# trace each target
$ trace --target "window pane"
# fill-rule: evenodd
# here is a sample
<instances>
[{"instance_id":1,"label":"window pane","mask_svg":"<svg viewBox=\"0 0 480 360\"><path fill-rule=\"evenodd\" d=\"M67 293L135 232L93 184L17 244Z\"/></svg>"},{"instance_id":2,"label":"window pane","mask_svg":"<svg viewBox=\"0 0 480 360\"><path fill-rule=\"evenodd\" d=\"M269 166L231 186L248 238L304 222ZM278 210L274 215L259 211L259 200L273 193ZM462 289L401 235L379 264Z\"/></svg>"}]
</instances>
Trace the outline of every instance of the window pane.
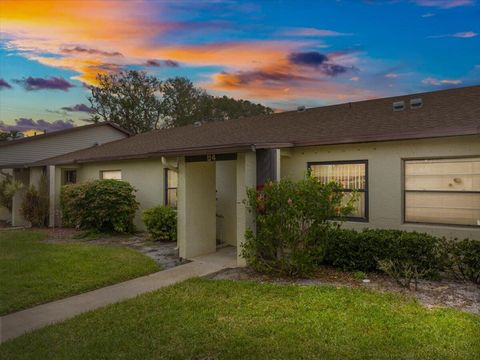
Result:
<instances>
[{"instance_id":1,"label":"window pane","mask_svg":"<svg viewBox=\"0 0 480 360\"><path fill-rule=\"evenodd\" d=\"M64 184L75 184L76 182L76 174L77 176L76 170L65 170L64 173Z\"/></svg>"},{"instance_id":2,"label":"window pane","mask_svg":"<svg viewBox=\"0 0 480 360\"><path fill-rule=\"evenodd\" d=\"M178 185L178 175L176 171L168 169L167 172L167 183L168 181L167 187L170 188L176 188Z\"/></svg>"},{"instance_id":3,"label":"window pane","mask_svg":"<svg viewBox=\"0 0 480 360\"><path fill-rule=\"evenodd\" d=\"M406 161L405 166L405 190L425 190L448 191L480 191L480 158L467 158L463 159L425 160Z\"/></svg>"},{"instance_id":4,"label":"window pane","mask_svg":"<svg viewBox=\"0 0 480 360\"><path fill-rule=\"evenodd\" d=\"M120 170L116 170L114 171L102 171L101 174L102 179L110 179L121 180L122 178L122 174Z\"/></svg>"},{"instance_id":5,"label":"window pane","mask_svg":"<svg viewBox=\"0 0 480 360\"><path fill-rule=\"evenodd\" d=\"M364 218L366 217L366 213L365 211L366 207L365 198L365 194L366 193L362 192L360 193L356 193L357 199L354 204L355 209L354 210L348 217L355 217ZM349 200L353 194L348 192L347 192L341 202L345 205Z\"/></svg>"},{"instance_id":6,"label":"window pane","mask_svg":"<svg viewBox=\"0 0 480 360\"><path fill-rule=\"evenodd\" d=\"M167 192L167 205L169 205L173 207L176 207L177 205L177 189L168 189Z\"/></svg>"},{"instance_id":7,"label":"window pane","mask_svg":"<svg viewBox=\"0 0 480 360\"><path fill-rule=\"evenodd\" d=\"M440 223L447 224L474 225L480 225L480 194L464 193L442 193L420 192L407 192L405 195L405 220L412 222Z\"/></svg>"},{"instance_id":8,"label":"window pane","mask_svg":"<svg viewBox=\"0 0 480 360\"><path fill-rule=\"evenodd\" d=\"M321 164L311 165L312 175L319 178L324 183L334 181L342 185L346 189L364 190L366 185L366 167L364 163L353 163L351 164Z\"/></svg>"}]
</instances>

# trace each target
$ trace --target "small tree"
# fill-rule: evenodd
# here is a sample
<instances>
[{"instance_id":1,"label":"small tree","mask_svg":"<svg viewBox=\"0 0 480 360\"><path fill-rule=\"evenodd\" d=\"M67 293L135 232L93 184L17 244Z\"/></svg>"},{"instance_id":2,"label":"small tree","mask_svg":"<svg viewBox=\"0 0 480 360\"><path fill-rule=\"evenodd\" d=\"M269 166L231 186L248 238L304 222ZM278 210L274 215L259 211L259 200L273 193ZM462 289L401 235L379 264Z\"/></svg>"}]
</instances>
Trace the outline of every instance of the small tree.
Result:
<instances>
[{"instance_id":1,"label":"small tree","mask_svg":"<svg viewBox=\"0 0 480 360\"><path fill-rule=\"evenodd\" d=\"M38 185L38 189L32 185L27 191L23 200L21 210L22 214L26 220L30 222L34 227L43 227L48 225L49 205L49 199L48 192L47 179L44 174L40 179Z\"/></svg>"},{"instance_id":2,"label":"small tree","mask_svg":"<svg viewBox=\"0 0 480 360\"><path fill-rule=\"evenodd\" d=\"M247 231L246 238L242 253L249 265L260 271L273 272L296 276L302 276L310 274L316 265L323 261L326 239L331 229L339 227L343 217L351 213L353 209L354 196L345 204L341 186L333 182L324 185L316 178L309 175L298 183L286 179L276 183L271 182L267 183L262 191L248 190L247 207L254 213L256 220L256 233L251 230Z\"/></svg>"}]
</instances>

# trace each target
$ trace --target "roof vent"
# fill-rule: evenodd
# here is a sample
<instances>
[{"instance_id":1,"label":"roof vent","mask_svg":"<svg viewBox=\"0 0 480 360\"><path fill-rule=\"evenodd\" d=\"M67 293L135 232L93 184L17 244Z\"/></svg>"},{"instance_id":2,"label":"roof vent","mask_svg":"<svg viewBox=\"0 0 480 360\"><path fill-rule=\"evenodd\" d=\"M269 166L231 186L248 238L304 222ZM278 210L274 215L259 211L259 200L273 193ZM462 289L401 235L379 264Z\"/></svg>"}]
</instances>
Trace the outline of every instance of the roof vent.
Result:
<instances>
[{"instance_id":1,"label":"roof vent","mask_svg":"<svg viewBox=\"0 0 480 360\"><path fill-rule=\"evenodd\" d=\"M194 127L198 127L202 126L202 122L201 121L197 121L193 123Z\"/></svg>"},{"instance_id":2,"label":"roof vent","mask_svg":"<svg viewBox=\"0 0 480 360\"><path fill-rule=\"evenodd\" d=\"M298 112L304 112L306 109L306 107L302 105L303 106L298 106L297 109Z\"/></svg>"},{"instance_id":3,"label":"roof vent","mask_svg":"<svg viewBox=\"0 0 480 360\"><path fill-rule=\"evenodd\" d=\"M422 98L413 98L415 99L410 99L410 108L413 109L417 109L422 107L423 105L423 103Z\"/></svg>"},{"instance_id":4,"label":"roof vent","mask_svg":"<svg viewBox=\"0 0 480 360\"><path fill-rule=\"evenodd\" d=\"M405 108L405 102L403 101L395 101L397 102L393 102L393 111L403 111Z\"/></svg>"}]
</instances>

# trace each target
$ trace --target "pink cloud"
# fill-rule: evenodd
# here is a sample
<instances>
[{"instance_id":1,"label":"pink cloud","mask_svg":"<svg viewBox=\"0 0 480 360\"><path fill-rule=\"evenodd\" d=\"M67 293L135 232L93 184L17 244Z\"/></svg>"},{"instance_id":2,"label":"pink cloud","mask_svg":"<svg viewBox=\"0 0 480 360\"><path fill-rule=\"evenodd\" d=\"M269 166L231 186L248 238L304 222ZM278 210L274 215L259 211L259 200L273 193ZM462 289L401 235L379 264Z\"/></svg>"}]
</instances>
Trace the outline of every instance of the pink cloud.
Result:
<instances>
[{"instance_id":1,"label":"pink cloud","mask_svg":"<svg viewBox=\"0 0 480 360\"><path fill-rule=\"evenodd\" d=\"M439 35L428 36L427 38L443 38L447 37L460 38L464 38L464 39L468 38L472 38L478 36L478 33L471 31L467 31L465 32L459 32L451 34L447 34Z\"/></svg>"},{"instance_id":2,"label":"pink cloud","mask_svg":"<svg viewBox=\"0 0 480 360\"><path fill-rule=\"evenodd\" d=\"M442 79L442 80L431 77L429 77L422 80L422 83L428 85L440 86L441 85L458 85L462 83L462 81L457 79Z\"/></svg>"},{"instance_id":3,"label":"pink cloud","mask_svg":"<svg viewBox=\"0 0 480 360\"><path fill-rule=\"evenodd\" d=\"M294 36L317 37L323 37L342 36L346 36L353 35L350 33L344 33L326 29L321 29L309 27L302 27L298 28L288 28L279 32L278 35L289 36Z\"/></svg>"},{"instance_id":4,"label":"pink cloud","mask_svg":"<svg viewBox=\"0 0 480 360\"><path fill-rule=\"evenodd\" d=\"M474 0L417 0L415 1L418 5L428 7L436 7L440 8L447 9L458 7L473 5L474 4Z\"/></svg>"}]
</instances>

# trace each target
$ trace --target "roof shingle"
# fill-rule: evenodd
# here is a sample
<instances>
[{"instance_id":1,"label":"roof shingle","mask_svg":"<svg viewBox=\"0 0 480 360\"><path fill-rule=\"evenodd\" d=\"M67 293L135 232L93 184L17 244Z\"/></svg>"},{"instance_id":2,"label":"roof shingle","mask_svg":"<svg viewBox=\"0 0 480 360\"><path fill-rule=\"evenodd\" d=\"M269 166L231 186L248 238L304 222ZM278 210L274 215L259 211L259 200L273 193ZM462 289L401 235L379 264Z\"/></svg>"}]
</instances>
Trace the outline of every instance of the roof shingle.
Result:
<instances>
[{"instance_id":1,"label":"roof shingle","mask_svg":"<svg viewBox=\"0 0 480 360\"><path fill-rule=\"evenodd\" d=\"M119 159L145 158L155 156L183 155L240 151L253 147L262 148L340 144L415 139L449 136L480 134L480 85L461 88L371 100L307 109L301 112L293 111L220 122L206 123L198 127L190 126L154 131L53 158L40 164L59 164ZM414 98L423 98L423 107L416 109L409 108L409 101ZM393 101L405 101L405 111L393 111L392 107Z\"/></svg>"}]
</instances>

